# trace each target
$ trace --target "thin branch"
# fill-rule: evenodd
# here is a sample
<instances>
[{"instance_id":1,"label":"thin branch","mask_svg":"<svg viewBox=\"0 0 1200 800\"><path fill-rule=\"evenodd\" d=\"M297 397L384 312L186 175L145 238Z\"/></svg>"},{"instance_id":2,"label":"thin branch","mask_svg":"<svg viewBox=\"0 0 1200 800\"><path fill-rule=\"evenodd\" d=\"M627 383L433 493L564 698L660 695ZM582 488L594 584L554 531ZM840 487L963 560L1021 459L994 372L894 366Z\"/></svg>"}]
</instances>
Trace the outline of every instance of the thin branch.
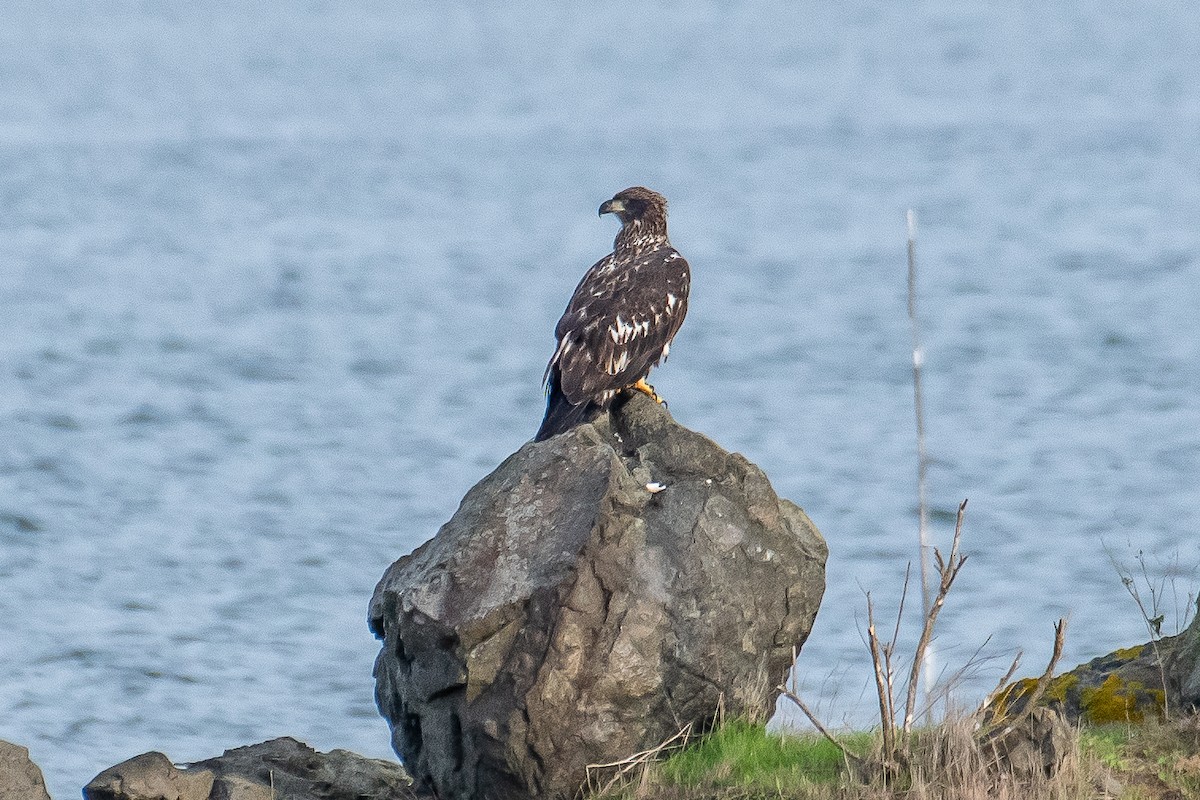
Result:
<instances>
[{"instance_id":1,"label":"thin branch","mask_svg":"<svg viewBox=\"0 0 1200 800\"><path fill-rule=\"evenodd\" d=\"M607 792L637 768L657 759L660 754L666 750L679 748L686 744L691 734L692 724L690 721L675 734L655 747L640 752L618 761L585 765L585 770L589 787L597 787L600 794ZM600 788L598 781L599 772L609 769L616 769L611 779Z\"/></svg>"},{"instance_id":2,"label":"thin branch","mask_svg":"<svg viewBox=\"0 0 1200 800\"><path fill-rule=\"evenodd\" d=\"M982 715L999 697L1006 688L1019 667L1020 662L1023 655L1022 651L1018 651L1006 673L1002 676L997 685L985 698L975 712L976 717Z\"/></svg>"},{"instance_id":3,"label":"thin branch","mask_svg":"<svg viewBox=\"0 0 1200 800\"><path fill-rule=\"evenodd\" d=\"M903 730L905 734L911 732L915 711L918 685L921 669L925 654L931 640L937 617L944 604L947 595L957 575L967 558L959 553L965 509L968 501L964 499L958 509L956 524L949 560L945 562L939 550L933 549L940 581L938 592L925 617L923 629L914 652L913 661L908 685Z\"/></svg>"},{"instance_id":4,"label":"thin branch","mask_svg":"<svg viewBox=\"0 0 1200 800\"><path fill-rule=\"evenodd\" d=\"M869 592L867 596L868 616L868 640L874 671L880 710L881 728L885 759L892 760L895 754L895 718L884 670L885 669L879 641L874 625L873 606Z\"/></svg>"},{"instance_id":5,"label":"thin branch","mask_svg":"<svg viewBox=\"0 0 1200 800\"><path fill-rule=\"evenodd\" d=\"M895 678L896 672L892 662L898 640L911 572L911 561L906 566L905 578L897 612L895 625L892 638L888 644L881 647L884 659L884 674L886 678L887 686L888 718L894 728L895 714Z\"/></svg>"},{"instance_id":6,"label":"thin branch","mask_svg":"<svg viewBox=\"0 0 1200 800\"><path fill-rule=\"evenodd\" d=\"M1143 553L1139 551L1137 558L1141 565L1143 575L1151 593L1153 612L1147 611L1131 571L1126 571L1117 561L1113 553L1107 550L1109 558L1123 585L1134 601L1143 619L1150 637L1150 642L1158 667L1163 694L1163 719L1170 719L1168 692L1165 663L1158 646L1161 636L1162 617L1157 615L1158 605L1153 584L1147 570ZM1151 613L1156 614L1152 618Z\"/></svg>"},{"instance_id":7,"label":"thin branch","mask_svg":"<svg viewBox=\"0 0 1200 800\"><path fill-rule=\"evenodd\" d=\"M895 708L895 670L892 662L893 650L888 646L883 646L882 648L884 659L884 673L887 685L888 716L894 727L894 722L896 713Z\"/></svg>"},{"instance_id":8,"label":"thin branch","mask_svg":"<svg viewBox=\"0 0 1200 800\"><path fill-rule=\"evenodd\" d=\"M891 641L889 646L893 651L897 645L906 598L910 582L911 570L911 561L906 564L906 570L898 609L896 617L896 623Z\"/></svg>"},{"instance_id":9,"label":"thin branch","mask_svg":"<svg viewBox=\"0 0 1200 800\"><path fill-rule=\"evenodd\" d=\"M857 764L862 764L865 759L849 750L830 733L816 716L807 706L795 692L782 685L777 687L785 697L797 705L819 732L829 741L841 751L845 758Z\"/></svg>"},{"instance_id":10,"label":"thin branch","mask_svg":"<svg viewBox=\"0 0 1200 800\"><path fill-rule=\"evenodd\" d=\"M1055 638L1053 651L1045 672L1039 677L1033 690L1029 695L1020 713L1008 723L1001 719L984 729L979 735L980 739L995 739L1005 736L1020 725L1029 717L1049 686L1063 651L1065 639L1066 619L1061 617L1055 625Z\"/></svg>"},{"instance_id":11,"label":"thin branch","mask_svg":"<svg viewBox=\"0 0 1200 800\"><path fill-rule=\"evenodd\" d=\"M975 649L962 665L952 671L949 665L943 665L938 672L936 680L926 686L926 690L923 694L923 704L918 704L914 718L930 718L938 702L943 702L949 709L950 696L954 689L983 669L985 665L997 660L998 656L982 654L993 638L990 634Z\"/></svg>"}]
</instances>

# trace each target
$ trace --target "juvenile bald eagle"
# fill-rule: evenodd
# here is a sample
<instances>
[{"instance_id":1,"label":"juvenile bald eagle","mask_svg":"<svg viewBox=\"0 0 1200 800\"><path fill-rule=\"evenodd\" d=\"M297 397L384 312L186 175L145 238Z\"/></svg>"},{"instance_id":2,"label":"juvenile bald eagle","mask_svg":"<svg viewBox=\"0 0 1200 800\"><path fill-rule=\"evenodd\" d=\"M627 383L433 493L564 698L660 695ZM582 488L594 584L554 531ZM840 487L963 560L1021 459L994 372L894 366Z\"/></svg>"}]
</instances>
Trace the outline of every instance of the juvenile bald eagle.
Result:
<instances>
[{"instance_id":1,"label":"juvenile bald eagle","mask_svg":"<svg viewBox=\"0 0 1200 800\"><path fill-rule=\"evenodd\" d=\"M671 341L679 329L687 311L690 277L688 262L671 246L667 233L665 197L642 186L625 189L601 205L598 214L615 213L622 223L615 240L613 252L592 266L582 278L555 330L558 346L548 364L544 378L548 395L546 414L534 441L541 441L591 420L608 408L618 391L634 387L661 401L645 381L651 368L667 357Z\"/></svg>"}]
</instances>

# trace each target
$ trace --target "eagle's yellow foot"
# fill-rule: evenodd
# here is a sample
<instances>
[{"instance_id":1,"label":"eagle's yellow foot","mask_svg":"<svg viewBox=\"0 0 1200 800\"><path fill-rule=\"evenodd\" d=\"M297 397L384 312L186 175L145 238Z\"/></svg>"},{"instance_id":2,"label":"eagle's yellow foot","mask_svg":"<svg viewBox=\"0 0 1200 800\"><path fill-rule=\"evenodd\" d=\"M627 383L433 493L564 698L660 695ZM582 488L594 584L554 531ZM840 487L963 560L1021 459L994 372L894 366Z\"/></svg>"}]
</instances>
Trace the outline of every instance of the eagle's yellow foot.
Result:
<instances>
[{"instance_id":1,"label":"eagle's yellow foot","mask_svg":"<svg viewBox=\"0 0 1200 800\"><path fill-rule=\"evenodd\" d=\"M632 388L642 392L659 404L665 404L665 401L661 397L657 395L653 387L643 378L630 388Z\"/></svg>"}]
</instances>

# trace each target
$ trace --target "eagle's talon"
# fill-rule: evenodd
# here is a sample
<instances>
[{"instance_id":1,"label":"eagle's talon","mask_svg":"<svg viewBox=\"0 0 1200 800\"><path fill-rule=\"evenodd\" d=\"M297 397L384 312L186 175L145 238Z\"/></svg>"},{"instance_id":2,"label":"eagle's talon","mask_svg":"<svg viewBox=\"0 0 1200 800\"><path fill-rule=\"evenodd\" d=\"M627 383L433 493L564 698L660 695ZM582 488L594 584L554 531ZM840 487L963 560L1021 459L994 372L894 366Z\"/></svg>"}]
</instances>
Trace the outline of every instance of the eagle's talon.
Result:
<instances>
[{"instance_id":1,"label":"eagle's talon","mask_svg":"<svg viewBox=\"0 0 1200 800\"><path fill-rule=\"evenodd\" d=\"M643 392L657 403L665 406L665 400L658 395L650 384L649 385L643 377L633 386L630 388Z\"/></svg>"}]
</instances>

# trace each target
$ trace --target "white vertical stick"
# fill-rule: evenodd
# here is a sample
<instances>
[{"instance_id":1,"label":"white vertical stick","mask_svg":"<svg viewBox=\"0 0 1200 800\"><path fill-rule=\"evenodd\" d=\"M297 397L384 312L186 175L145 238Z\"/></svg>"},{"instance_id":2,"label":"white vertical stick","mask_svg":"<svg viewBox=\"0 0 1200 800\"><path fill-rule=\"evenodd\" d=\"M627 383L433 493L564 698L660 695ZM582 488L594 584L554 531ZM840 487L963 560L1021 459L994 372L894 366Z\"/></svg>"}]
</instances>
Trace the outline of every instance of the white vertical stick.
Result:
<instances>
[{"instance_id":1,"label":"white vertical stick","mask_svg":"<svg viewBox=\"0 0 1200 800\"><path fill-rule=\"evenodd\" d=\"M921 342L917 311L916 272L916 213L910 208L907 215L908 311L911 329L914 399L917 435L918 471L917 479L918 487L920 573L924 618L929 614L931 599L929 580L929 562L931 547L929 540L926 478L928 461L925 439L923 399L921 376L924 354ZM925 686L925 695L927 700L934 669L934 653L931 645L922 669Z\"/></svg>"}]
</instances>

